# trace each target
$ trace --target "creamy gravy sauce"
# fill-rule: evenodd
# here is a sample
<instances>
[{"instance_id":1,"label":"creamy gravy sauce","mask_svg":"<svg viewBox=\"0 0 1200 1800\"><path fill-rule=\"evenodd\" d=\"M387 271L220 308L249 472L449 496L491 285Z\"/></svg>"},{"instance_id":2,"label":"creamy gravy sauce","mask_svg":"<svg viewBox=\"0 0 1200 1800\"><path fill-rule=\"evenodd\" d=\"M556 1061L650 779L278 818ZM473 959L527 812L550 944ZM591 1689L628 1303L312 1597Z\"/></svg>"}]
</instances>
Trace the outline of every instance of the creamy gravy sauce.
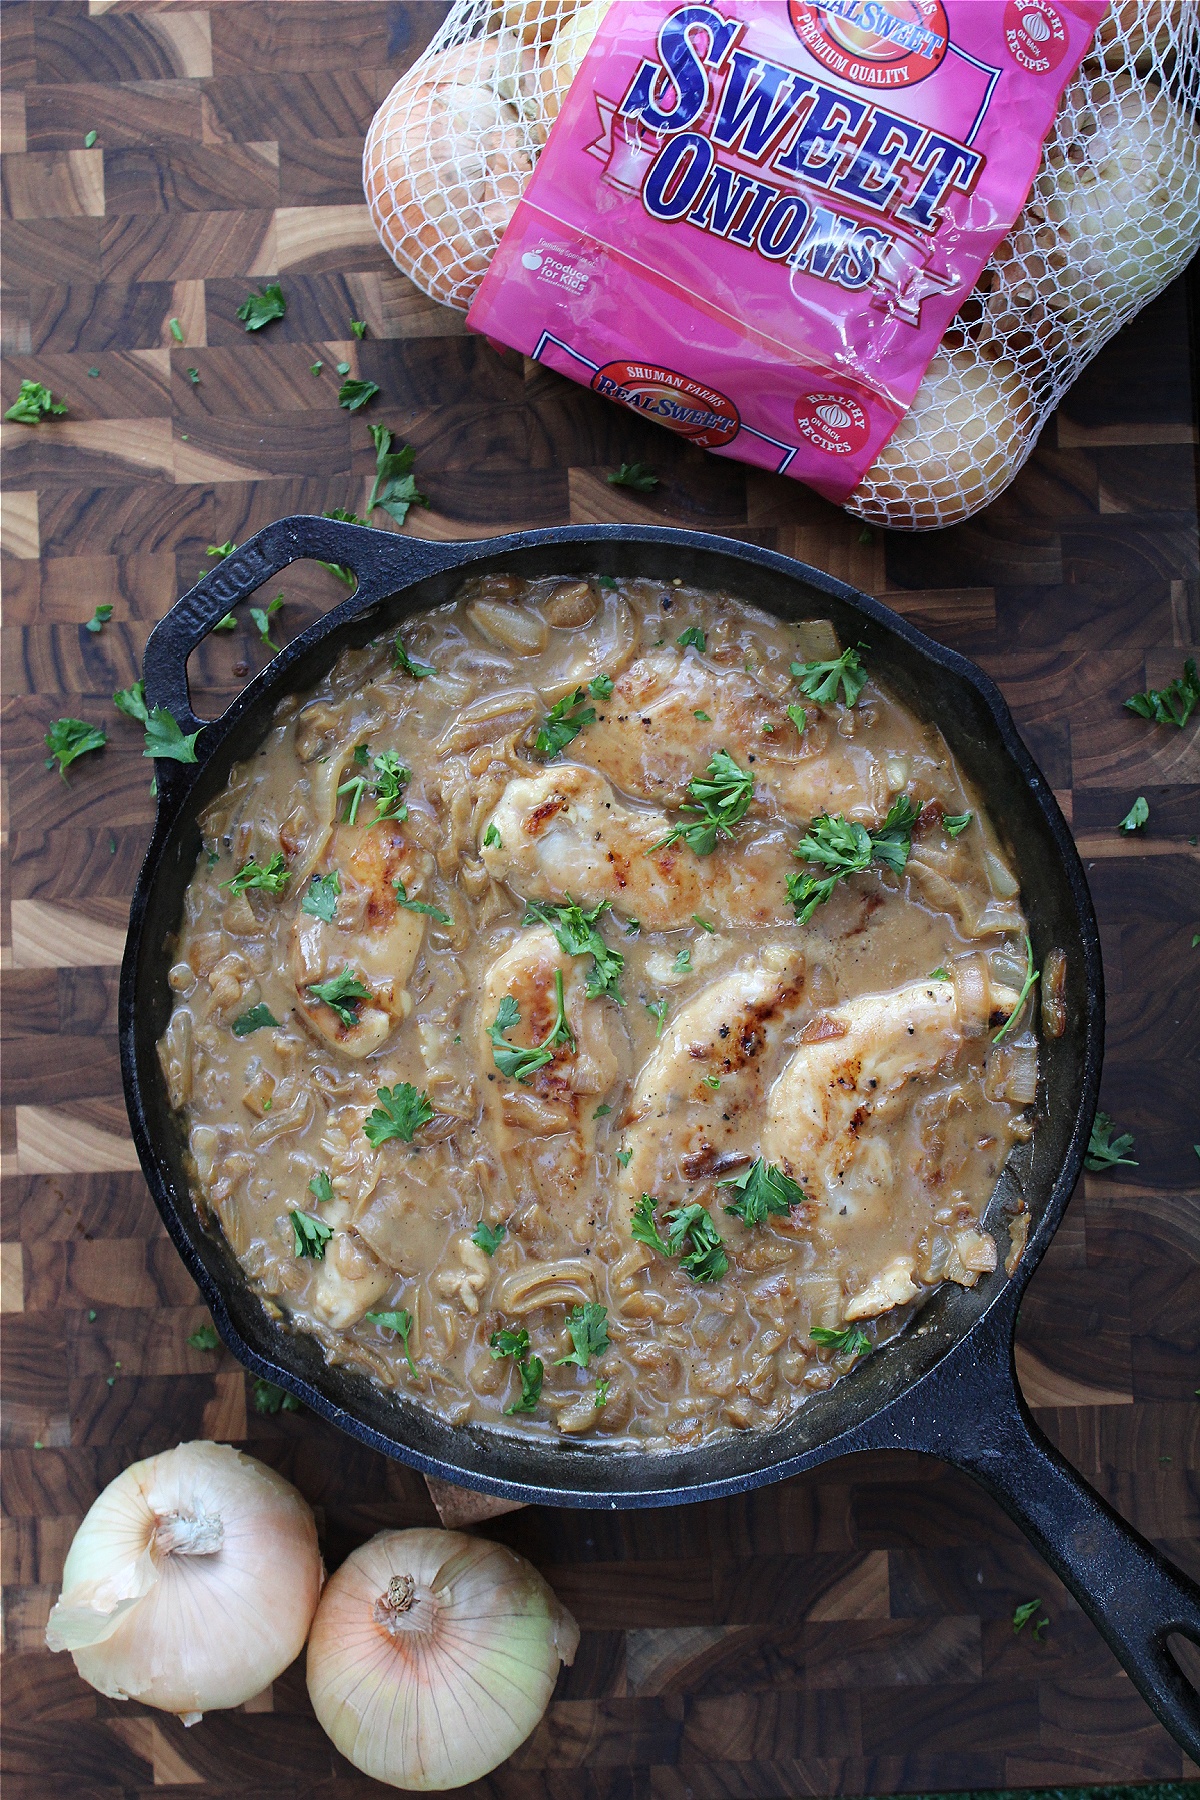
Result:
<instances>
[{"instance_id":1,"label":"creamy gravy sauce","mask_svg":"<svg viewBox=\"0 0 1200 1800\"><path fill-rule=\"evenodd\" d=\"M842 1375L942 1280L971 1285L996 1263L996 1241L978 1224L1011 1146L1029 1135L1037 1066L1029 1009L994 1043L1022 985L1025 924L1015 883L983 808L936 730L899 705L873 670L855 705L804 697L789 665L839 654L827 622L785 625L725 595L652 581L524 581L494 576L469 581L455 601L406 622L401 637L420 678L393 664L392 639L343 655L314 694L281 702L266 741L208 808L170 980L177 999L160 1050L173 1104L185 1115L198 1206L217 1220L268 1311L317 1337L330 1361L354 1364L453 1422L660 1446L772 1423ZM812 868L793 856L811 818L828 810L878 831L898 795L921 807L902 872L873 862L799 924L785 878ZM750 809L711 853L661 839L699 817L679 810L718 750L755 778ZM552 924L524 921L527 903L571 902L601 911L591 926L624 961L615 990L594 995L600 964L564 949ZM364 1128L384 1089L408 1083L433 1112L412 1134L372 1145ZM724 1209L756 1193L756 1159L785 1178L775 1210L750 1225ZM608 1348L572 1363L571 1314L600 1305ZM535 739L557 701L563 714L595 713L552 759ZM700 1206L721 1240L714 1264L711 1230L669 1240L669 1217ZM523 1082L501 1072L506 1050L543 1046L559 1032ZM276 859L282 886L237 890L236 871ZM643 1193L668 1254L632 1234ZM493 1355L499 1330L529 1333L524 1359ZM533 1410L508 1412L530 1386L536 1356L545 1372ZM343 977L339 1009L312 992ZM394 1317L409 1315L408 1363ZM247 1030L260 1006L278 1023ZM942 821L969 813L957 836Z\"/></svg>"}]
</instances>

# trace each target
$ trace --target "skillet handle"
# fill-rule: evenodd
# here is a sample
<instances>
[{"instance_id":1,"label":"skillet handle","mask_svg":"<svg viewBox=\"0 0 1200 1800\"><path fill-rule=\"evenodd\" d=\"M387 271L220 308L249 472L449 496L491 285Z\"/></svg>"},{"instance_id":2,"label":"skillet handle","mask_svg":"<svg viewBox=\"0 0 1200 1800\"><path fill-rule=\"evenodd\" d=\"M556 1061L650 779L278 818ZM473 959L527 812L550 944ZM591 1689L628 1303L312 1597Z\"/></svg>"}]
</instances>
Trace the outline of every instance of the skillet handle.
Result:
<instances>
[{"instance_id":1,"label":"skillet handle","mask_svg":"<svg viewBox=\"0 0 1200 1800\"><path fill-rule=\"evenodd\" d=\"M1003 1506L1091 1618L1153 1712L1192 1759L1200 1762L1200 1697L1172 1657L1166 1640L1175 1631L1200 1645L1200 1589L1116 1513L1057 1451L1030 1415L1017 1382L1009 1340L995 1346L997 1354L958 1430L952 1424L935 1451L973 1476ZM960 1375L955 1398L961 1400L963 1386L983 1372L977 1368Z\"/></svg>"},{"instance_id":2,"label":"skillet handle","mask_svg":"<svg viewBox=\"0 0 1200 1800\"><path fill-rule=\"evenodd\" d=\"M167 708L186 735L206 725L191 709L186 667L191 652L230 609L295 560L310 558L346 566L357 575L357 587L336 611L350 606L355 613L403 585L447 564L447 546L317 516L297 515L274 522L249 539L180 598L156 626L147 641L143 669L147 706ZM177 765L155 766L160 779Z\"/></svg>"}]
</instances>

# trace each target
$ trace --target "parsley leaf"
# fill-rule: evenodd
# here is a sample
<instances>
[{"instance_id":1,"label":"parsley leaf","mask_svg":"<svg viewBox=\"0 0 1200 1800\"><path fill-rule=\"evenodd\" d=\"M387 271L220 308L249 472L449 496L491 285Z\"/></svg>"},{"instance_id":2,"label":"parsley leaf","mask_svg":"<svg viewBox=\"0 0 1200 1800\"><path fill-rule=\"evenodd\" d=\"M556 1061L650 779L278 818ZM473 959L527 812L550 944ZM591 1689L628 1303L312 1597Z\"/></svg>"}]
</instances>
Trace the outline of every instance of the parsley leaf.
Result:
<instances>
[{"instance_id":1,"label":"parsley leaf","mask_svg":"<svg viewBox=\"0 0 1200 1800\"><path fill-rule=\"evenodd\" d=\"M667 1215L669 1251L672 1256L680 1256L682 1269L693 1281L704 1282L719 1280L729 1270L728 1258L716 1227L705 1208L694 1203L671 1212ZM691 1247L683 1254L685 1241Z\"/></svg>"},{"instance_id":2,"label":"parsley leaf","mask_svg":"<svg viewBox=\"0 0 1200 1800\"><path fill-rule=\"evenodd\" d=\"M279 282L269 283L262 291L249 295L234 315L244 323L246 332L257 331L274 321L285 317L286 303Z\"/></svg>"},{"instance_id":3,"label":"parsley leaf","mask_svg":"<svg viewBox=\"0 0 1200 1800\"><path fill-rule=\"evenodd\" d=\"M357 411L370 402L380 391L379 384L369 380L345 379L340 387L338 397L339 405L352 413Z\"/></svg>"},{"instance_id":4,"label":"parsley leaf","mask_svg":"<svg viewBox=\"0 0 1200 1800\"><path fill-rule=\"evenodd\" d=\"M715 1091L719 1090L721 1083L721 1077L714 1075L708 1075L703 1078L704 1085Z\"/></svg>"},{"instance_id":5,"label":"parsley leaf","mask_svg":"<svg viewBox=\"0 0 1200 1800\"><path fill-rule=\"evenodd\" d=\"M606 1405L612 1378L603 1378L598 1380L594 1400L594 1406L597 1410L602 1408Z\"/></svg>"},{"instance_id":6,"label":"parsley leaf","mask_svg":"<svg viewBox=\"0 0 1200 1800\"><path fill-rule=\"evenodd\" d=\"M379 1105L371 1111L363 1125L364 1134L374 1149L395 1138L411 1144L416 1131L434 1118L434 1110L426 1093L421 1093L410 1083L402 1082L389 1089L384 1085L377 1090Z\"/></svg>"},{"instance_id":7,"label":"parsley leaf","mask_svg":"<svg viewBox=\"0 0 1200 1800\"><path fill-rule=\"evenodd\" d=\"M1182 729L1187 723L1200 701L1200 680L1195 659L1189 657L1184 664L1183 674L1162 690L1152 690L1131 696L1125 700L1124 706L1144 718L1160 725L1172 724Z\"/></svg>"},{"instance_id":8,"label":"parsley leaf","mask_svg":"<svg viewBox=\"0 0 1200 1800\"><path fill-rule=\"evenodd\" d=\"M775 1165L765 1164L760 1155L742 1175L720 1179L717 1185L738 1190L740 1197L723 1210L740 1219L746 1228L763 1223L772 1215L784 1216L807 1198L800 1186L788 1177Z\"/></svg>"},{"instance_id":9,"label":"parsley leaf","mask_svg":"<svg viewBox=\"0 0 1200 1800\"><path fill-rule=\"evenodd\" d=\"M657 1020L656 1038L661 1038L665 1027L665 1023L669 1007L669 1001L663 997L652 1001L643 1001L645 1008L652 1017Z\"/></svg>"},{"instance_id":10,"label":"parsley leaf","mask_svg":"<svg viewBox=\"0 0 1200 1800\"><path fill-rule=\"evenodd\" d=\"M1019 1634L1025 1625L1030 1622L1043 1606L1039 1597L1020 1604L1014 1609L1012 1620L1014 1635ZM1032 1634L1035 1640L1041 1642L1043 1633L1049 1624L1049 1618L1043 1617L1034 1623Z\"/></svg>"},{"instance_id":11,"label":"parsley leaf","mask_svg":"<svg viewBox=\"0 0 1200 1800\"><path fill-rule=\"evenodd\" d=\"M697 626L686 628L677 638L676 643L681 648L694 647L697 651L703 653L706 646L706 635L703 629Z\"/></svg>"},{"instance_id":12,"label":"parsley leaf","mask_svg":"<svg viewBox=\"0 0 1200 1800\"><path fill-rule=\"evenodd\" d=\"M248 612L263 643L274 652L278 652L279 646L272 641L269 634L269 623L272 615L284 605L284 596L282 592L273 598L266 608L251 607Z\"/></svg>"},{"instance_id":13,"label":"parsley leaf","mask_svg":"<svg viewBox=\"0 0 1200 1800\"><path fill-rule=\"evenodd\" d=\"M296 1396L288 1392L278 1385L263 1378L257 1378L253 1385L253 1400L256 1413L275 1415L281 1411L296 1412L301 1410L300 1403Z\"/></svg>"},{"instance_id":14,"label":"parsley leaf","mask_svg":"<svg viewBox=\"0 0 1200 1800\"><path fill-rule=\"evenodd\" d=\"M613 1111L612 1107L606 1104L600 1104L594 1111L592 1116L594 1120L604 1117L609 1116Z\"/></svg>"},{"instance_id":15,"label":"parsley leaf","mask_svg":"<svg viewBox=\"0 0 1200 1800\"><path fill-rule=\"evenodd\" d=\"M594 698L606 699L610 697L614 689L614 680L606 674L601 673L590 680L587 685L589 694Z\"/></svg>"},{"instance_id":16,"label":"parsley leaf","mask_svg":"<svg viewBox=\"0 0 1200 1800\"><path fill-rule=\"evenodd\" d=\"M817 1325L811 1328L810 1338L819 1345L831 1348L836 1354L856 1357L870 1353L872 1346L870 1339L856 1325L837 1329Z\"/></svg>"},{"instance_id":17,"label":"parsley leaf","mask_svg":"<svg viewBox=\"0 0 1200 1800\"><path fill-rule=\"evenodd\" d=\"M635 1241L642 1243L669 1258L671 1251L659 1232L655 1218L657 1202L648 1194L643 1194L634 1210L631 1221L631 1234Z\"/></svg>"},{"instance_id":18,"label":"parsley leaf","mask_svg":"<svg viewBox=\"0 0 1200 1800\"><path fill-rule=\"evenodd\" d=\"M502 1224L495 1228L488 1226L482 1218L472 1234L471 1241L490 1257L494 1255L506 1233L506 1225Z\"/></svg>"},{"instance_id":19,"label":"parsley leaf","mask_svg":"<svg viewBox=\"0 0 1200 1800\"><path fill-rule=\"evenodd\" d=\"M1013 1011L992 1038L993 1044L998 1043L1004 1037L1020 1016L1033 986L1040 977L1040 971L1035 971L1031 940L1027 934L1025 941L1027 961L1025 978Z\"/></svg>"},{"instance_id":20,"label":"parsley leaf","mask_svg":"<svg viewBox=\"0 0 1200 1800\"><path fill-rule=\"evenodd\" d=\"M35 426L48 417L65 415L68 410L66 403L56 399L50 390L40 383L23 378L17 400L4 414L6 420Z\"/></svg>"},{"instance_id":21,"label":"parsley leaf","mask_svg":"<svg viewBox=\"0 0 1200 1800\"><path fill-rule=\"evenodd\" d=\"M591 955L594 961L584 990L588 999L608 993L619 1005L623 1004L617 985L624 967L624 955L608 947L595 922L607 908L608 902L603 900L587 912L571 902L568 894L565 904L558 905L547 902L529 902L522 923L525 927L542 922L551 928L560 947L569 956Z\"/></svg>"},{"instance_id":22,"label":"parsley leaf","mask_svg":"<svg viewBox=\"0 0 1200 1800\"><path fill-rule=\"evenodd\" d=\"M610 485L628 487L637 491L647 492L659 485L659 478L650 471L644 464L637 462L629 464L622 462L619 471L609 474L606 479Z\"/></svg>"},{"instance_id":23,"label":"parsley leaf","mask_svg":"<svg viewBox=\"0 0 1200 1800\"><path fill-rule=\"evenodd\" d=\"M384 510L399 525L404 525L410 505L416 504L428 507L430 502L416 487L412 469L415 459L415 450L409 444L401 444L398 450L393 450L393 434L386 426L372 424L369 428L376 450L376 476L368 503L368 513L377 508Z\"/></svg>"},{"instance_id":24,"label":"parsley leaf","mask_svg":"<svg viewBox=\"0 0 1200 1800\"><path fill-rule=\"evenodd\" d=\"M973 820L973 812L969 811L959 815L943 815L942 823L947 835L954 838L961 834Z\"/></svg>"},{"instance_id":25,"label":"parsley leaf","mask_svg":"<svg viewBox=\"0 0 1200 1800\"><path fill-rule=\"evenodd\" d=\"M530 1075L554 1060L553 1053L557 1044L566 1043L574 1050L575 1041L564 1011L562 971L555 970L556 1017L546 1038L538 1045L531 1047L512 1046L505 1041L505 1034L520 1022L519 1005L511 994L505 994L501 1000L496 1018L488 1029L488 1035L493 1044L493 1058L500 1073L520 1083L526 1083Z\"/></svg>"},{"instance_id":26,"label":"parsley leaf","mask_svg":"<svg viewBox=\"0 0 1200 1800\"><path fill-rule=\"evenodd\" d=\"M294 1235L294 1254L297 1258L324 1259L326 1246L333 1235L333 1229L319 1218L296 1209L290 1209L289 1213Z\"/></svg>"},{"instance_id":27,"label":"parsley leaf","mask_svg":"<svg viewBox=\"0 0 1200 1800\"><path fill-rule=\"evenodd\" d=\"M652 854L673 844L681 837L696 855L712 854L720 837L733 839L733 828L745 815L753 798L754 778L753 773L741 769L727 751L719 750L713 756L704 775L695 777L689 783L690 800L680 810L699 814L699 822L693 825L679 825L651 847L647 854Z\"/></svg>"},{"instance_id":28,"label":"parsley leaf","mask_svg":"<svg viewBox=\"0 0 1200 1800\"><path fill-rule=\"evenodd\" d=\"M573 1352L555 1360L555 1367L571 1363L585 1369L592 1356L601 1356L611 1347L606 1327L607 1309L603 1304L587 1303L574 1307L567 1321L567 1329L574 1347Z\"/></svg>"},{"instance_id":29,"label":"parsley leaf","mask_svg":"<svg viewBox=\"0 0 1200 1800\"><path fill-rule=\"evenodd\" d=\"M882 827L870 833L872 860L899 874L905 867L911 851L912 828L920 814L920 808L903 793L893 802Z\"/></svg>"},{"instance_id":30,"label":"parsley leaf","mask_svg":"<svg viewBox=\"0 0 1200 1800\"><path fill-rule=\"evenodd\" d=\"M690 972L691 968L691 950L685 947L677 952L673 965L673 972L679 973Z\"/></svg>"},{"instance_id":31,"label":"parsley leaf","mask_svg":"<svg viewBox=\"0 0 1200 1800\"><path fill-rule=\"evenodd\" d=\"M184 343L184 332L180 320L176 317L171 317L168 321L169 328L172 336L177 343Z\"/></svg>"},{"instance_id":32,"label":"parsley leaf","mask_svg":"<svg viewBox=\"0 0 1200 1800\"><path fill-rule=\"evenodd\" d=\"M837 874L822 878L811 875L789 874L786 878L786 887L789 900L793 905L798 923L806 924L818 906L829 901L838 884L839 878Z\"/></svg>"},{"instance_id":33,"label":"parsley leaf","mask_svg":"<svg viewBox=\"0 0 1200 1800\"><path fill-rule=\"evenodd\" d=\"M708 934L716 934L717 927L712 924L701 916L694 913L691 917L695 923Z\"/></svg>"},{"instance_id":34,"label":"parsley leaf","mask_svg":"<svg viewBox=\"0 0 1200 1800\"><path fill-rule=\"evenodd\" d=\"M331 1179L326 1171L317 1171L308 1183L309 1189L319 1203L326 1203L334 1199L334 1191Z\"/></svg>"},{"instance_id":35,"label":"parsley leaf","mask_svg":"<svg viewBox=\"0 0 1200 1800\"><path fill-rule=\"evenodd\" d=\"M617 580L604 574L597 577L597 584L601 590L608 591L615 591L618 586Z\"/></svg>"},{"instance_id":36,"label":"parsley leaf","mask_svg":"<svg viewBox=\"0 0 1200 1800\"><path fill-rule=\"evenodd\" d=\"M301 899L301 911L326 923L332 923L336 912L337 900L341 891L339 873L334 870L323 876L313 876L308 893Z\"/></svg>"},{"instance_id":37,"label":"parsley leaf","mask_svg":"<svg viewBox=\"0 0 1200 1800\"><path fill-rule=\"evenodd\" d=\"M392 881L397 905L401 908L415 913L428 915L444 925L451 922L451 915L433 904L408 898L403 880L398 876Z\"/></svg>"},{"instance_id":38,"label":"parsley leaf","mask_svg":"<svg viewBox=\"0 0 1200 1800\"><path fill-rule=\"evenodd\" d=\"M367 1312L364 1317L370 1322L395 1333L401 1339L405 1358L413 1379L420 1379L411 1351L409 1340L413 1322L411 1313L403 1308L395 1311Z\"/></svg>"},{"instance_id":39,"label":"parsley leaf","mask_svg":"<svg viewBox=\"0 0 1200 1800\"><path fill-rule=\"evenodd\" d=\"M200 730L185 735L172 714L165 707L157 706L149 713L146 724L144 756L174 760L183 763L195 763L198 759L194 748Z\"/></svg>"},{"instance_id":40,"label":"parsley leaf","mask_svg":"<svg viewBox=\"0 0 1200 1800\"><path fill-rule=\"evenodd\" d=\"M585 690L581 685L572 694L563 696L552 706L546 719L536 734L534 749L537 755L545 760L553 759L588 725L596 720L595 708L584 706Z\"/></svg>"},{"instance_id":41,"label":"parsley leaf","mask_svg":"<svg viewBox=\"0 0 1200 1800\"><path fill-rule=\"evenodd\" d=\"M232 895L240 895L251 888L264 890L276 894L282 892L291 876L282 853L276 853L265 869L252 857L234 875L219 886L230 888Z\"/></svg>"},{"instance_id":42,"label":"parsley leaf","mask_svg":"<svg viewBox=\"0 0 1200 1800\"><path fill-rule=\"evenodd\" d=\"M911 849L911 832L921 809L904 794L894 801L881 828L869 832L860 822L846 819L841 815L821 815L813 819L795 854L798 858L834 871L827 877L788 875L787 890L799 923L807 923L818 905L828 902L840 880L867 869L873 861L900 873L905 868Z\"/></svg>"},{"instance_id":43,"label":"parsley leaf","mask_svg":"<svg viewBox=\"0 0 1200 1800\"><path fill-rule=\"evenodd\" d=\"M263 1028L278 1027L280 1022L274 1017L265 1003L261 1002L234 1020L232 1027L234 1035L239 1038L247 1036Z\"/></svg>"},{"instance_id":44,"label":"parsley leaf","mask_svg":"<svg viewBox=\"0 0 1200 1800\"><path fill-rule=\"evenodd\" d=\"M837 659L791 664L791 672L806 697L820 703L835 701L840 685L845 705L853 708L868 678L858 652L867 646L861 644L847 648Z\"/></svg>"},{"instance_id":45,"label":"parsley leaf","mask_svg":"<svg viewBox=\"0 0 1200 1800\"><path fill-rule=\"evenodd\" d=\"M489 823L482 840L482 848L502 848L502 840L494 823Z\"/></svg>"},{"instance_id":46,"label":"parsley leaf","mask_svg":"<svg viewBox=\"0 0 1200 1800\"><path fill-rule=\"evenodd\" d=\"M802 736L806 728L807 720L806 709L796 704L789 704L785 709L788 716L792 721L798 733Z\"/></svg>"},{"instance_id":47,"label":"parsley leaf","mask_svg":"<svg viewBox=\"0 0 1200 1800\"><path fill-rule=\"evenodd\" d=\"M67 767L79 756L103 748L107 742L107 736L103 727L65 716L54 721L45 734L44 742L52 754L46 760L46 768L52 768L57 758L60 774L65 782Z\"/></svg>"},{"instance_id":48,"label":"parsley leaf","mask_svg":"<svg viewBox=\"0 0 1200 1800\"><path fill-rule=\"evenodd\" d=\"M695 709L693 715L698 721L707 723L712 722L711 717L707 712L701 709Z\"/></svg>"},{"instance_id":49,"label":"parsley leaf","mask_svg":"<svg viewBox=\"0 0 1200 1800\"><path fill-rule=\"evenodd\" d=\"M354 969L348 966L341 970L337 976L326 982L308 985L308 992L329 1006L337 1015L344 1026L352 1029L357 1023L357 1007L360 1002L371 997L370 992L359 980Z\"/></svg>"},{"instance_id":50,"label":"parsley leaf","mask_svg":"<svg viewBox=\"0 0 1200 1800\"><path fill-rule=\"evenodd\" d=\"M144 681L140 679L129 688L116 691L113 695L113 701L118 710L143 725L148 725L149 716L145 702Z\"/></svg>"},{"instance_id":51,"label":"parsley leaf","mask_svg":"<svg viewBox=\"0 0 1200 1800\"><path fill-rule=\"evenodd\" d=\"M403 788L411 778L411 770L404 765L395 751L384 751L372 759L377 779L372 790L377 804L373 824L388 820L403 822L407 817L407 806L401 797Z\"/></svg>"},{"instance_id":52,"label":"parsley leaf","mask_svg":"<svg viewBox=\"0 0 1200 1800\"><path fill-rule=\"evenodd\" d=\"M503 1329L493 1333L489 1341L493 1360L500 1360L508 1355L514 1358L521 1384L521 1394L518 1400L504 1409L505 1414L531 1413L536 1409L540 1396L545 1368L540 1358L530 1355L528 1332L523 1328L518 1331Z\"/></svg>"},{"instance_id":53,"label":"parsley leaf","mask_svg":"<svg viewBox=\"0 0 1200 1800\"><path fill-rule=\"evenodd\" d=\"M189 366L186 371L189 380L193 386L199 386L201 379L198 369Z\"/></svg>"},{"instance_id":54,"label":"parsley leaf","mask_svg":"<svg viewBox=\"0 0 1200 1800\"><path fill-rule=\"evenodd\" d=\"M930 973L929 979L941 981L950 981L951 977L948 971L943 967L939 966Z\"/></svg>"},{"instance_id":55,"label":"parsley leaf","mask_svg":"<svg viewBox=\"0 0 1200 1800\"><path fill-rule=\"evenodd\" d=\"M186 1339L188 1345L199 1350L212 1351L218 1349L220 1340L214 1327L210 1323L201 1326Z\"/></svg>"},{"instance_id":56,"label":"parsley leaf","mask_svg":"<svg viewBox=\"0 0 1200 1800\"><path fill-rule=\"evenodd\" d=\"M1113 1122L1110 1115L1098 1110L1092 1126L1084 1163L1086 1169L1093 1172L1100 1172L1119 1165L1139 1167L1138 1161L1126 1153L1134 1148L1135 1140L1131 1134L1125 1133L1113 1138Z\"/></svg>"},{"instance_id":57,"label":"parsley leaf","mask_svg":"<svg viewBox=\"0 0 1200 1800\"><path fill-rule=\"evenodd\" d=\"M361 340L365 337L367 326L366 322L362 320L350 320L350 327L353 335L356 339Z\"/></svg>"},{"instance_id":58,"label":"parsley leaf","mask_svg":"<svg viewBox=\"0 0 1200 1800\"><path fill-rule=\"evenodd\" d=\"M84 138L84 144L85 148L92 148L95 144L97 140L97 131L93 129L88 131Z\"/></svg>"},{"instance_id":59,"label":"parsley leaf","mask_svg":"<svg viewBox=\"0 0 1200 1800\"><path fill-rule=\"evenodd\" d=\"M1132 833L1142 828L1149 820L1149 809L1148 804L1144 796L1138 796L1129 811L1118 825L1118 829L1126 833Z\"/></svg>"},{"instance_id":60,"label":"parsley leaf","mask_svg":"<svg viewBox=\"0 0 1200 1800\"><path fill-rule=\"evenodd\" d=\"M91 618L85 623L85 629L94 634L98 634L102 629L103 625L111 620L114 609L113 604L98 604Z\"/></svg>"},{"instance_id":61,"label":"parsley leaf","mask_svg":"<svg viewBox=\"0 0 1200 1800\"><path fill-rule=\"evenodd\" d=\"M416 660L411 657L398 633L393 645L393 667L397 668L414 679L419 680L437 673L436 667Z\"/></svg>"},{"instance_id":62,"label":"parsley leaf","mask_svg":"<svg viewBox=\"0 0 1200 1800\"><path fill-rule=\"evenodd\" d=\"M616 1151L616 1159L623 1169L627 1167L632 1157L632 1149L624 1149Z\"/></svg>"}]
</instances>

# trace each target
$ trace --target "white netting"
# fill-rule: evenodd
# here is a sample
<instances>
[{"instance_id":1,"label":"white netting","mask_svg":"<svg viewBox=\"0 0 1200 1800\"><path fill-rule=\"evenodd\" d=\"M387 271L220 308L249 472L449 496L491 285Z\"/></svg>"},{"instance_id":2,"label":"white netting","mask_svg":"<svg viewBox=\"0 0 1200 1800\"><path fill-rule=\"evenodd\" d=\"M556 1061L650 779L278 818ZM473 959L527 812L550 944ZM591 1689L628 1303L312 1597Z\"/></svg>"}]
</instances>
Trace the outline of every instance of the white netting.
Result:
<instances>
[{"instance_id":1,"label":"white netting","mask_svg":"<svg viewBox=\"0 0 1200 1800\"><path fill-rule=\"evenodd\" d=\"M845 507L864 521L911 530L936 528L965 519L995 498L1021 469L1050 411L1100 347L1187 264L1200 239L1200 4L1197 0L1112 0L1090 53L1064 95L1026 206L947 332L907 415ZM363 187L380 236L397 265L431 297L465 311L473 297L592 39L613 0L456 0L435 39L382 103L365 142Z\"/></svg>"}]
</instances>

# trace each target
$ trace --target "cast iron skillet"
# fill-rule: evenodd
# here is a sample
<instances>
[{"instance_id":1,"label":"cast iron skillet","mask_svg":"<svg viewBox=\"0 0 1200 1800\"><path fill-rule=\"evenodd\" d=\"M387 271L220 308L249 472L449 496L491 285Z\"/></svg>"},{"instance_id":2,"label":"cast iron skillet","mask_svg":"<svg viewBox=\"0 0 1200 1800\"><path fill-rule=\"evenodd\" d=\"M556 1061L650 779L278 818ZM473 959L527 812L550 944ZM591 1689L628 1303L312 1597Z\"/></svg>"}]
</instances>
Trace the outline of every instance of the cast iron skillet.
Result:
<instances>
[{"instance_id":1,"label":"cast iron skillet","mask_svg":"<svg viewBox=\"0 0 1200 1800\"><path fill-rule=\"evenodd\" d=\"M582 1507L644 1507L719 1497L771 1482L844 1454L889 1447L930 1453L969 1471L1008 1511L1085 1608L1162 1722L1200 1760L1200 1703L1167 1648L1174 1630L1200 1642L1200 1592L1079 1478L1031 1420L1015 1382L1011 1336L1020 1296L1059 1221L1078 1174L1097 1100L1102 1055L1103 991L1097 928L1082 868L1059 810L990 679L874 600L786 557L733 540L666 528L605 525L526 532L473 543L439 544L300 515L265 528L179 600L150 636L144 660L147 705L169 708L186 733L203 726L196 766L159 760L156 829L135 891L120 990L120 1043L125 1093L138 1154L162 1217L230 1349L252 1371L279 1384L354 1437L431 1475L515 1500ZM1019 876L1038 964L1054 945L1067 951L1067 1032L1045 1043L1034 1139L1011 1158L986 1217L1005 1256L1007 1218L1023 1196L1031 1214L1030 1241L1011 1281L999 1270L970 1291L946 1283L907 1332L781 1426L682 1451L636 1453L451 1426L353 1370L327 1367L315 1341L268 1318L220 1234L202 1227L188 1189L181 1128L169 1105L155 1047L171 1010L170 947L201 846L196 815L225 784L231 765L258 747L281 697L311 688L344 649L394 629L410 613L448 599L469 573L646 575L728 590L784 618L830 617L844 642L867 641L870 663L918 714L936 720L962 764L983 790ZM294 560L307 557L349 566L359 577L356 592L278 654L219 719L205 725L190 710L186 658L225 612Z\"/></svg>"}]
</instances>

